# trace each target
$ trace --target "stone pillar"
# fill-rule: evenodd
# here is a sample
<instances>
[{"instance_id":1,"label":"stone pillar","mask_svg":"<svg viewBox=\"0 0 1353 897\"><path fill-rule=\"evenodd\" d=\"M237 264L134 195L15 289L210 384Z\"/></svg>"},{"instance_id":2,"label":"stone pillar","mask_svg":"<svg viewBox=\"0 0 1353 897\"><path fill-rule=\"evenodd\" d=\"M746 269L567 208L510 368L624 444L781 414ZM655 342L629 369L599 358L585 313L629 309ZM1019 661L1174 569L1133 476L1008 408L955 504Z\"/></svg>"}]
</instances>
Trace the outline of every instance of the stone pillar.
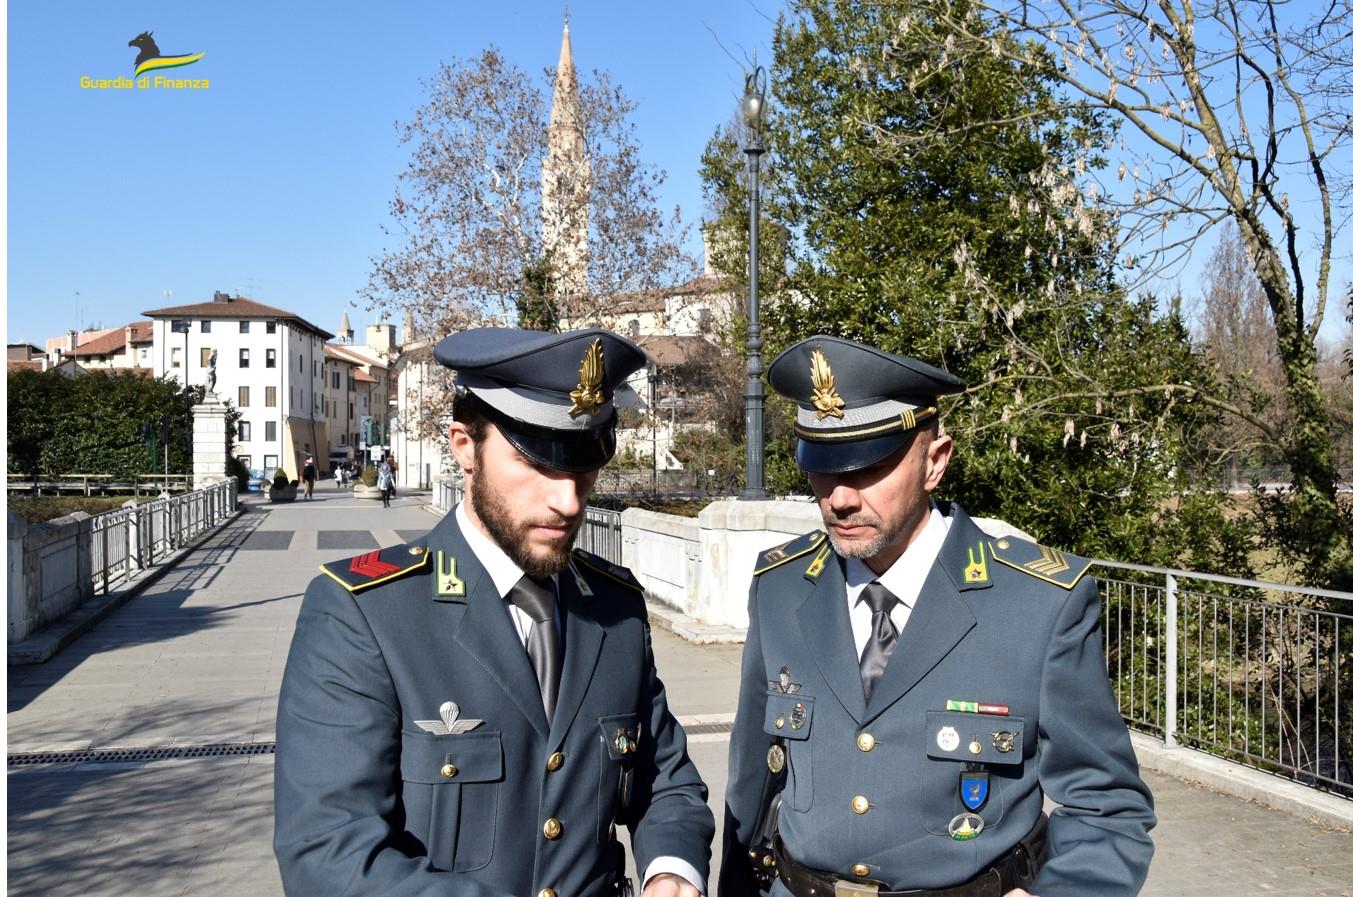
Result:
<instances>
[{"instance_id":1,"label":"stone pillar","mask_svg":"<svg viewBox=\"0 0 1353 897\"><path fill-rule=\"evenodd\" d=\"M207 484L227 478L226 414L228 408L212 393L208 393L203 402L193 407L193 473L192 488L196 490Z\"/></svg>"},{"instance_id":2,"label":"stone pillar","mask_svg":"<svg viewBox=\"0 0 1353 897\"><path fill-rule=\"evenodd\" d=\"M8 606L7 610L8 628L8 641L12 643L25 639L31 630L35 613L30 601L26 585L24 548L25 538L28 529L27 520L12 511L7 513L8 547Z\"/></svg>"}]
</instances>

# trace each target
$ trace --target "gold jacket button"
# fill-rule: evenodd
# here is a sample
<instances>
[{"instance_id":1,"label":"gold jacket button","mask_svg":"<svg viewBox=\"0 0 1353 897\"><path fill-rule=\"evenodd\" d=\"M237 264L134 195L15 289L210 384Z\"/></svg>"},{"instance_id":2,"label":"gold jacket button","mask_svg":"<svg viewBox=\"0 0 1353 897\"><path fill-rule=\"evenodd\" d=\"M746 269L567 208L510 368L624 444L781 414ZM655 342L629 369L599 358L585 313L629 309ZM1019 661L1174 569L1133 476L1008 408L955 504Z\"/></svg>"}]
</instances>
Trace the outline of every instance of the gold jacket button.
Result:
<instances>
[{"instance_id":1,"label":"gold jacket button","mask_svg":"<svg viewBox=\"0 0 1353 897\"><path fill-rule=\"evenodd\" d=\"M545 837L550 840L555 840L559 838L562 832L562 822L556 818L551 817L545 821L542 831Z\"/></svg>"},{"instance_id":2,"label":"gold jacket button","mask_svg":"<svg viewBox=\"0 0 1353 897\"><path fill-rule=\"evenodd\" d=\"M852 874L858 877L865 877L869 875L870 871L869 865L861 864L855 864L852 868Z\"/></svg>"},{"instance_id":3,"label":"gold jacket button","mask_svg":"<svg viewBox=\"0 0 1353 897\"><path fill-rule=\"evenodd\" d=\"M870 804L867 798L863 796L854 796L851 801L851 809L857 814L864 815L870 808Z\"/></svg>"},{"instance_id":4,"label":"gold jacket button","mask_svg":"<svg viewBox=\"0 0 1353 897\"><path fill-rule=\"evenodd\" d=\"M774 727L777 729L782 729L785 723L785 720L783 716L777 716L774 721Z\"/></svg>"},{"instance_id":5,"label":"gold jacket button","mask_svg":"<svg viewBox=\"0 0 1353 897\"><path fill-rule=\"evenodd\" d=\"M859 734L856 739L857 747L863 752L869 752L873 750L877 743L875 738L869 733L865 732Z\"/></svg>"},{"instance_id":6,"label":"gold jacket button","mask_svg":"<svg viewBox=\"0 0 1353 897\"><path fill-rule=\"evenodd\" d=\"M560 752L555 752L548 757L546 765L547 770L551 772L559 770L562 766L564 762L564 754Z\"/></svg>"},{"instance_id":7,"label":"gold jacket button","mask_svg":"<svg viewBox=\"0 0 1353 897\"><path fill-rule=\"evenodd\" d=\"M557 897L557 892L552 888L547 887L538 891L536 897Z\"/></svg>"},{"instance_id":8,"label":"gold jacket button","mask_svg":"<svg viewBox=\"0 0 1353 897\"><path fill-rule=\"evenodd\" d=\"M454 778L458 773L458 768L451 763L446 763L441 768L440 772L443 777L448 778Z\"/></svg>"}]
</instances>

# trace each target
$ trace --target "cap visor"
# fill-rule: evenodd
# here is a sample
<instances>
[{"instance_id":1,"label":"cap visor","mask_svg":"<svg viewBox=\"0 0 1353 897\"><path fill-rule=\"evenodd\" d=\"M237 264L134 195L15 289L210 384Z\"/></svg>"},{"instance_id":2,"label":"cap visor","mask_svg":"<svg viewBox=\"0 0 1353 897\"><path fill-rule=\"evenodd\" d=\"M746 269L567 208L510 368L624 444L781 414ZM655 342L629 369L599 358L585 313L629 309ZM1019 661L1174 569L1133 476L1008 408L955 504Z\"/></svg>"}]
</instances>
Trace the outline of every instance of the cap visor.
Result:
<instances>
[{"instance_id":1,"label":"cap visor","mask_svg":"<svg viewBox=\"0 0 1353 897\"><path fill-rule=\"evenodd\" d=\"M862 469L882 461L906 447L917 430L910 429L870 439L853 441L819 442L799 437L796 449L796 459L799 467L807 473L844 473Z\"/></svg>"},{"instance_id":2,"label":"cap visor","mask_svg":"<svg viewBox=\"0 0 1353 897\"><path fill-rule=\"evenodd\" d=\"M522 454L534 462L549 468L573 473L590 472L604 467L614 455L616 443L614 428L609 426L600 433L585 439L564 441L556 438L531 435L500 423L498 428L503 437Z\"/></svg>"}]
</instances>

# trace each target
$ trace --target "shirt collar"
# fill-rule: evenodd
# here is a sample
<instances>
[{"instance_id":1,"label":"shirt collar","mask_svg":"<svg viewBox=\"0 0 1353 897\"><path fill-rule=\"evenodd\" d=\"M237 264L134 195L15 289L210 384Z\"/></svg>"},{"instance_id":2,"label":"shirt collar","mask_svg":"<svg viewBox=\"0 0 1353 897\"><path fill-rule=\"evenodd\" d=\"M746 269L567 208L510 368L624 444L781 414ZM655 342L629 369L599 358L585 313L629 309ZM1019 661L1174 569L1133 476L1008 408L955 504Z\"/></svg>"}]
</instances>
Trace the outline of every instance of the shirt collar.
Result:
<instances>
[{"instance_id":1,"label":"shirt collar","mask_svg":"<svg viewBox=\"0 0 1353 897\"><path fill-rule=\"evenodd\" d=\"M456 506L455 513L456 521L467 544L490 577L500 597L505 597L521 578L525 574L496 542L481 530L469 517L463 501Z\"/></svg>"},{"instance_id":2,"label":"shirt collar","mask_svg":"<svg viewBox=\"0 0 1353 897\"><path fill-rule=\"evenodd\" d=\"M860 600L864 586L876 580L908 607L912 607L947 535L950 522L932 501L929 514L922 530L896 561L883 574L876 574L859 558L846 558L844 570L848 589L854 601Z\"/></svg>"}]
</instances>

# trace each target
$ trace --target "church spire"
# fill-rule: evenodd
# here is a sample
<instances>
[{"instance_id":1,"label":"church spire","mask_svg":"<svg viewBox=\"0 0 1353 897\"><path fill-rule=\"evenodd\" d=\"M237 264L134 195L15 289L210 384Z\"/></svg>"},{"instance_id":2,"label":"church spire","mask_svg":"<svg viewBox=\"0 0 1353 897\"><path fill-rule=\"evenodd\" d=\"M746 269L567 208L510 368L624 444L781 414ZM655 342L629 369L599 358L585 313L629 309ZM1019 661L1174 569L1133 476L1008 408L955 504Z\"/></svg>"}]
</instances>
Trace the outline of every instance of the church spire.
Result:
<instances>
[{"instance_id":1,"label":"church spire","mask_svg":"<svg viewBox=\"0 0 1353 897\"><path fill-rule=\"evenodd\" d=\"M569 24L565 18L558 66L554 81L553 100L547 132L547 154L542 166L541 203L543 245L551 257L557 306L567 318L571 313L570 305L586 295L588 279L588 234L591 174Z\"/></svg>"}]
</instances>

